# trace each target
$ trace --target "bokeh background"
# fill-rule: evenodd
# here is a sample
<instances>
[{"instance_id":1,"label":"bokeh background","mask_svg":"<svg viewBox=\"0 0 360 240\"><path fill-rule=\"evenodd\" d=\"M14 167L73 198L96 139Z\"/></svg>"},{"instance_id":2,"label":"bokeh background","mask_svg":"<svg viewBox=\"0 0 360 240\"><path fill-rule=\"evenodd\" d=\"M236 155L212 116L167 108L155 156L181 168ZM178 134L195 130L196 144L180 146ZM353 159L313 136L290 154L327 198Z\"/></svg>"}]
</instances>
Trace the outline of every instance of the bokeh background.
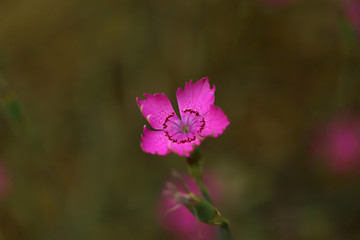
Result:
<instances>
[{"instance_id":1,"label":"bokeh background","mask_svg":"<svg viewBox=\"0 0 360 240\"><path fill-rule=\"evenodd\" d=\"M176 89L190 79L197 80L207 75L216 87L216 103L229 117L231 124L220 138L206 140L200 147L205 167L216 174L221 181L223 196L218 209L230 220L235 239L260 240L302 239L327 240L360 239L360 193L359 189L360 133L360 79L359 54L360 8L357 0L224 0L176 1L114 0L91 1L77 0L1 0L0 5L0 97L2 109L0 116L0 240L26 239L72 240L91 239L172 239L171 235L163 230L155 220L155 208L165 180L172 169L186 173L185 159L175 155L153 156L142 152L139 144L143 126L146 122L138 109L135 98L145 93L165 92L174 104Z\"/></svg>"}]
</instances>

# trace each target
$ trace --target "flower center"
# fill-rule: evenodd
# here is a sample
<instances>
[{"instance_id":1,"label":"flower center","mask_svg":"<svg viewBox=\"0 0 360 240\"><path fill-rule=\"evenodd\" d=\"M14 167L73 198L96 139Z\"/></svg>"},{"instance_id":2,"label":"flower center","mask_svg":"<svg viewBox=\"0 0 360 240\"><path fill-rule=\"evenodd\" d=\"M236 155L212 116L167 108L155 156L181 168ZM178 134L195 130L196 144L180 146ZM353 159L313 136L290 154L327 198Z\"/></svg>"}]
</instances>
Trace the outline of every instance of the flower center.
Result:
<instances>
[{"instance_id":1,"label":"flower center","mask_svg":"<svg viewBox=\"0 0 360 240\"><path fill-rule=\"evenodd\" d=\"M166 136L171 142L179 144L194 142L197 138L201 138L201 134L205 126L205 119L196 111L191 109L187 109L182 111L183 112L181 120L177 118L174 112L168 115L165 119L163 126L163 130Z\"/></svg>"},{"instance_id":2,"label":"flower center","mask_svg":"<svg viewBox=\"0 0 360 240\"><path fill-rule=\"evenodd\" d=\"M189 128L187 125L183 125L181 128L182 133L189 133L190 129Z\"/></svg>"}]
</instances>

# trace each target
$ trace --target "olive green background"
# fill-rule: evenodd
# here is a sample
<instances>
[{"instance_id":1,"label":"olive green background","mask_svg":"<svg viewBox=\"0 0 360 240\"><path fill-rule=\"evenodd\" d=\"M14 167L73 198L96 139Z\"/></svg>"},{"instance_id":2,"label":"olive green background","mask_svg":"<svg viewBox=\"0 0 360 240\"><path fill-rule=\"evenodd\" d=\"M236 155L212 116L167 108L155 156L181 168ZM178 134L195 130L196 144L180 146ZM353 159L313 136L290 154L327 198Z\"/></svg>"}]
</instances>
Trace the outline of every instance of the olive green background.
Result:
<instances>
[{"instance_id":1,"label":"olive green background","mask_svg":"<svg viewBox=\"0 0 360 240\"><path fill-rule=\"evenodd\" d=\"M142 152L139 144L143 126L146 122L138 109L135 98L145 93L166 93L174 105L176 89L191 79L196 80L208 75L211 83L216 85L216 104L224 110L231 123L222 136L216 139L207 139L200 147L205 166L218 175L222 182L223 199L218 208L230 220L235 239L253 240L324 239L328 240L359 239L360 204L359 176L337 176L323 163L309 154L309 145L313 131L320 124L340 112L349 110L357 112L360 108L359 43L351 26L346 19L340 1L320 0L301 0L277 7L268 6L254 0L163 1L129 0L88 0L1 0L0 5L0 67L2 112L0 116L0 160L8 169L11 186L6 198L0 202L0 239L50 240L115 239L170 239L169 235L161 230L154 219L155 205L165 180L172 169L186 172L185 160L177 155L155 156Z\"/></svg>"}]
</instances>

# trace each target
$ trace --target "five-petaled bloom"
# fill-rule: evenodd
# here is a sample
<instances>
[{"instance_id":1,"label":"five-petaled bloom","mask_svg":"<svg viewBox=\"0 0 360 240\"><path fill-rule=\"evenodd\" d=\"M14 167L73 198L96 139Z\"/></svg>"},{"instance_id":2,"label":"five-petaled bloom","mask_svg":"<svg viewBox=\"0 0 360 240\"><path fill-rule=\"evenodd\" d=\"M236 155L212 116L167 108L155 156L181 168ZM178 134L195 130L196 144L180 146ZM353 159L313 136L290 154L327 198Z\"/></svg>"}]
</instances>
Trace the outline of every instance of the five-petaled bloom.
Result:
<instances>
[{"instance_id":1,"label":"five-petaled bloom","mask_svg":"<svg viewBox=\"0 0 360 240\"><path fill-rule=\"evenodd\" d=\"M168 98L165 94L144 94L146 100L136 99L142 113L154 130L150 130L144 125L144 134L141 138L141 146L144 151L152 154L165 155L172 152L182 156L189 156L196 146L208 136L217 137L221 134L229 124L229 120L222 110L214 105L215 97L215 85L211 89L208 78L204 78L194 83L192 81L186 83L184 90L179 87L176 94L180 115L180 119L176 114Z\"/></svg>"}]
</instances>

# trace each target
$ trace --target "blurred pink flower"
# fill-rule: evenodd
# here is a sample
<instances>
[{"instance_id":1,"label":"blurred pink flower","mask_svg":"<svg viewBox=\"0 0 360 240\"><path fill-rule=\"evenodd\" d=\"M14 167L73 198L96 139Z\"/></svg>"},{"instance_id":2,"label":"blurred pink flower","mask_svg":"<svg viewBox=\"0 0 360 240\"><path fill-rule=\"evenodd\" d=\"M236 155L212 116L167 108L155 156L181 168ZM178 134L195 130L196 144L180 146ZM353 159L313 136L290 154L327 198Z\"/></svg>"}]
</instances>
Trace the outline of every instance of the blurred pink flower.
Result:
<instances>
[{"instance_id":1,"label":"blurred pink flower","mask_svg":"<svg viewBox=\"0 0 360 240\"><path fill-rule=\"evenodd\" d=\"M8 189L9 186L8 181L8 177L7 172L3 164L0 164L0 201L6 196Z\"/></svg>"},{"instance_id":2,"label":"blurred pink flower","mask_svg":"<svg viewBox=\"0 0 360 240\"><path fill-rule=\"evenodd\" d=\"M337 116L320 128L313 142L313 150L315 154L328 162L333 170L340 173L349 172L356 169L360 164L360 121L359 117L352 114L343 114Z\"/></svg>"},{"instance_id":3,"label":"blurred pink flower","mask_svg":"<svg viewBox=\"0 0 360 240\"><path fill-rule=\"evenodd\" d=\"M211 90L208 78L204 78L194 83L190 82L185 84L185 89L178 88L176 95L180 113L180 119L176 114L168 98L165 94L144 94L145 100L137 98L137 102L141 112L155 131L150 130L144 125L144 136L141 137L141 146L144 151L152 154L165 155L172 152L182 156L188 156L201 141L210 136L217 137L221 134L229 124L229 120L220 108L214 106L215 96L215 85Z\"/></svg>"},{"instance_id":4,"label":"blurred pink flower","mask_svg":"<svg viewBox=\"0 0 360 240\"><path fill-rule=\"evenodd\" d=\"M360 0L344 0L343 2L345 13L348 19L354 28L358 35L360 35Z\"/></svg>"},{"instance_id":5,"label":"blurred pink flower","mask_svg":"<svg viewBox=\"0 0 360 240\"><path fill-rule=\"evenodd\" d=\"M291 0L259 0L262 2L267 5L272 6L279 6L287 4L293 1Z\"/></svg>"},{"instance_id":6,"label":"blurred pink flower","mask_svg":"<svg viewBox=\"0 0 360 240\"><path fill-rule=\"evenodd\" d=\"M157 207L157 217L160 224L163 229L169 233L177 240L216 240L216 231L215 226L211 226L201 222L197 222L195 217L185 206L181 206L175 210L168 213L167 212L174 207L179 204L170 197L168 195L162 194L158 202ZM221 194L220 192L220 188L213 175L208 172L206 172L204 176L204 183L208 188L215 204L215 205L219 202ZM191 176L188 175L183 178L184 183L186 184L190 191L197 195L201 195L199 190L195 182ZM183 193L187 193L180 184L176 187L182 190ZM200 230L200 236L198 235Z\"/></svg>"}]
</instances>

